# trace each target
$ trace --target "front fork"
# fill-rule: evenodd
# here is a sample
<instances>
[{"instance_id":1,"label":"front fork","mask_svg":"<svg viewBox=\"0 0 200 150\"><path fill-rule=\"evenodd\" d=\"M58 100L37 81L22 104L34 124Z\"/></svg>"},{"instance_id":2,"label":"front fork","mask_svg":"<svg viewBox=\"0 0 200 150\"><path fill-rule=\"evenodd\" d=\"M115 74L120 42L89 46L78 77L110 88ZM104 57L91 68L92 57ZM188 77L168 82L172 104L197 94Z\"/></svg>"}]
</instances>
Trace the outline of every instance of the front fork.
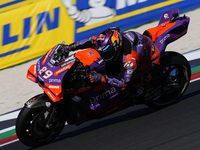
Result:
<instances>
[{"instance_id":1,"label":"front fork","mask_svg":"<svg viewBox=\"0 0 200 150\"><path fill-rule=\"evenodd\" d=\"M47 113L47 115L45 114L46 116L45 116L45 119L47 119L46 128L48 128L48 129L51 128L52 125L52 122L56 114L57 106L53 106L52 110L49 113L48 111L46 112ZM47 118L48 118L48 119Z\"/></svg>"},{"instance_id":2,"label":"front fork","mask_svg":"<svg viewBox=\"0 0 200 150\"><path fill-rule=\"evenodd\" d=\"M62 118L65 119L67 118L65 117L66 113L64 107L63 108L62 104L58 104L61 102L53 103L51 100L44 92L43 94L41 94L37 95L30 99L25 103L25 107L29 108L30 109L38 109L42 111L43 112L43 116L41 116L44 120L42 121L45 121L45 126L48 130L49 129L53 126L56 116L57 115L62 115ZM58 114L59 113L61 114Z\"/></svg>"}]
</instances>

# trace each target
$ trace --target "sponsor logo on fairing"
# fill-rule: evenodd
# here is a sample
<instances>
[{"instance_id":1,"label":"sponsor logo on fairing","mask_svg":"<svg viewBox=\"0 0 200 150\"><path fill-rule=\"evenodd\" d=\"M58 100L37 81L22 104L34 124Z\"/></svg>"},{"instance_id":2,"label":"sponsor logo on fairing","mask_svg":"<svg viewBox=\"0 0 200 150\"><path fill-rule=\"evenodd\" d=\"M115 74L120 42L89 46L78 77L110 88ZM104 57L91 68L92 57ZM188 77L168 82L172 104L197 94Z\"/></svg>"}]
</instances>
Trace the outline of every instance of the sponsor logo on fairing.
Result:
<instances>
[{"instance_id":1,"label":"sponsor logo on fairing","mask_svg":"<svg viewBox=\"0 0 200 150\"><path fill-rule=\"evenodd\" d=\"M164 14L164 18L167 19L169 18L169 16L166 12L166 14Z\"/></svg>"},{"instance_id":2,"label":"sponsor logo on fairing","mask_svg":"<svg viewBox=\"0 0 200 150\"><path fill-rule=\"evenodd\" d=\"M52 100L55 100L55 98L52 94L52 93L48 91L47 94Z\"/></svg>"},{"instance_id":3,"label":"sponsor logo on fairing","mask_svg":"<svg viewBox=\"0 0 200 150\"><path fill-rule=\"evenodd\" d=\"M38 60L37 63L37 69L39 72L40 68L40 60Z\"/></svg>"},{"instance_id":4,"label":"sponsor logo on fairing","mask_svg":"<svg viewBox=\"0 0 200 150\"><path fill-rule=\"evenodd\" d=\"M28 106L33 102L34 102L36 98L35 97L31 99L26 102L27 107Z\"/></svg>"},{"instance_id":5,"label":"sponsor logo on fairing","mask_svg":"<svg viewBox=\"0 0 200 150\"><path fill-rule=\"evenodd\" d=\"M134 40L133 36L132 38L131 36L128 32L126 35L129 40L133 42Z\"/></svg>"},{"instance_id":6,"label":"sponsor logo on fairing","mask_svg":"<svg viewBox=\"0 0 200 150\"><path fill-rule=\"evenodd\" d=\"M46 64L52 68L55 67L49 62Z\"/></svg>"},{"instance_id":7,"label":"sponsor logo on fairing","mask_svg":"<svg viewBox=\"0 0 200 150\"><path fill-rule=\"evenodd\" d=\"M52 50L51 48L46 55L42 62L42 64L43 66L49 56Z\"/></svg>"},{"instance_id":8,"label":"sponsor logo on fairing","mask_svg":"<svg viewBox=\"0 0 200 150\"><path fill-rule=\"evenodd\" d=\"M170 34L167 34L164 38L160 40L160 43L163 44L170 36Z\"/></svg>"},{"instance_id":9,"label":"sponsor logo on fairing","mask_svg":"<svg viewBox=\"0 0 200 150\"><path fill-rule=\"evenodd\" d=\"M59 89L60 87L59 86L51 85L48 87L54 89Z\"/></svg>"},{"instance_id":10,"label":"sponsor logo on fairing","mask_svg":"<svg viewBox=\"0 0 200 150\"><path fill-rule=\"evenodd\" d=\"M72 60L71 60L60 65L61 69L62 68L67 65L72 63L76 60L74 59Z\"/></svg>"},{"instance_id":11,"label":"sponsor logo on fairing","mask_svg":"<svg viewBox=\"0 0 200 150\"><path fill-rule=\"evenodd\" d=\"M28 76L26 77L33 81L35 80L35 78L31 76Z\"/></svg>"},{"instance_id":12,"label":"sponsor logo on fairing","mask_svg":"<svg viewBox=\"0 0 200 150\"><path fill-rule=\"evenodd\" d=\"M91 96L90 102L92 102L92 103L103 99L106 98L108 98L116 93L116 91L115 87L113 87L100 94L96 96L92 97Z\"/></svg>"},{"instance_id":13,"label":"sponsor logo on fairing","mask_svg":"<svg viewBox=\"0 0 200 150\"><path fill-rule=\"evenodd\" d=\"M69 69L70 67L70 65L68 65L64 67L54 73L55 77L56 76L65 71Z\"/></svg>"},{"instance_id":14,"label":"sponsor logo on fairing","mask_svg":"<svg viewBox=\"0 0 200 150\"><path fill-rule=\"evenodd\" d=\"M53 82L56 83L61 83L61 79L49 79L49 83Z\"/></svg>"},{"instance_id":15,"label":"sponsor logo on fairing","mask_svg":"<svg viewBox=\"0 0 200 150\"><path fill-rule=\"evenodd\" d=\"M137 46L139 47L143 47L143 38L140 34L136 33L138 37L138 42Z\"/></svg>"}]
</instances>

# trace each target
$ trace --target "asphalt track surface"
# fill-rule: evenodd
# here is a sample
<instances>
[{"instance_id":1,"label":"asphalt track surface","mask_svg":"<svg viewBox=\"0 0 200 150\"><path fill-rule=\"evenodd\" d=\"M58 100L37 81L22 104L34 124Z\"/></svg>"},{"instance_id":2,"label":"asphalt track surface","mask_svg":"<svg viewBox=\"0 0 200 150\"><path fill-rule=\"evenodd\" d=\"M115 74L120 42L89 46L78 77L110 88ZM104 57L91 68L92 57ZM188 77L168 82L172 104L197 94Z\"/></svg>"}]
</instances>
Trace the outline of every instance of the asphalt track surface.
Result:
<instances>
[{"instance_id":1,"label":"asphalt track surface","mask_svg":"<svg viewBox=\"0 0 200 150\"><path fill-rule=\"evenodd\" d=\"M200 80L191 83L185 93L182 97L179 103L173 105L157 111L151 108L144 105L140 105L132 107L105 118L98 120L87 122L79 126L65 126L65 127L60 135L56 140L49 144L38 148L33 148L36 150L106 150L168 150L199 150L200 144ZM2 147L3 150L18 150L33 149L24 145L19 141L18 141Z\"/></svg>"}]
</instances>

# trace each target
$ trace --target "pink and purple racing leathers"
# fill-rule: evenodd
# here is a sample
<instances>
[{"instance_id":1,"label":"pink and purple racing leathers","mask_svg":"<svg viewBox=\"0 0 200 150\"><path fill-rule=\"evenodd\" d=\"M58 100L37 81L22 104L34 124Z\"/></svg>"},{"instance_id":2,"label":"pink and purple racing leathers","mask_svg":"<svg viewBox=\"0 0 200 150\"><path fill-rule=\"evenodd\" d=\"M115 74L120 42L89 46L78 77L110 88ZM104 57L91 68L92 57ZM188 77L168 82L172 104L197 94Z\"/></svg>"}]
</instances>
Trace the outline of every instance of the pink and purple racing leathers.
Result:
<instances>
[{"instance_id":1,"label":"pink and purple racing leathers","mask_svg":"<svg viewBox=\"0 0 200 150\"><path fill-rule=\"evenodd\" d=\"M122 42L121 53L118 59L114 62L105 62L105 67L103 71L100 71L96 70L93 72L99 81L104 80L101 82L105 82L105 81L102 77L106 78L106 82L113 86L123 89L124 89L133 78L135 71L139 68L146 68L143 66L150 66L153 64L159 64L160 58L160 53L150 38L137 32L130 31L128 32L122 32ZM93 48L96 49L95 43L96 41L96 36L94 36L87 39L82 40L78 42L73 43L69 45L69 50L75 51L74 50L89 48Z\"/></svg>"}]
</instances>

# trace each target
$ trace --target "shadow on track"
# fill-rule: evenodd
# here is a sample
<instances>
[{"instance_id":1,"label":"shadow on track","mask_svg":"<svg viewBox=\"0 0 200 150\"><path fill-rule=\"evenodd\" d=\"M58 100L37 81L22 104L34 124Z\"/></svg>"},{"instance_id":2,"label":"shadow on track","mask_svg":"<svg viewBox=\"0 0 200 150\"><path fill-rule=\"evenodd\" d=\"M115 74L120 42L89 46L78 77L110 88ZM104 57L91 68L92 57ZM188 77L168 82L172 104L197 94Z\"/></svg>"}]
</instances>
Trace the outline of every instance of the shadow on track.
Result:
<instances>
[{"instance_id":1,"label":"shadow on track","mask_svg":"<svg viewBox=\"0 0 200 150\"><path fill-rule=\"evenodd\" d=\"M94 130L108 126L116 123L125 121L134 119L147 115L151 114L160 110L149 107L146 107L144 106L143 108L135 110L136 111L130 111L125 114L121 115L115 116L111 118L98 121L95 120L95 122L87 125L88 126L82 127L80 126L76 128L79 128L73 131L67 132L60 135L59 138L54 141L55 142L62 141L62 140L70 137L74 137L83 133L89 132ZM186 94L181 97L180 101L184 101L189 99L187 98L190 98L199 94L200 94L200 90L199 90L192 92L189 91L189 87L188 89L188 92Z\"/></svg>"},{"instance_id":2,"label":"shadow on track","mask_svg":"<svg viewBox=\"0 0 200 150\"><path fill-rule=\"evenodd\" d=\"M180 101L183 101L187 99L197 95L200 94L200 90L198 90L184 95L180 98Z\"/></svg>"},{"instance_id":3,"label":"shadow on track","mask_svg":"<svg viewBox=\"0 0 200 150\"><path fill-rule=\"evenodd\" d=\"M89 132L94 130L108 126L116 123L125 121L130 120L141 117L147 115L148 115L157 111L158 110L148 107L147 107L133 111L127 113L119 116L114 117L104 120L99 121L95 121L95 122L90 124L85 127L82 127L81 129L81 125L79 126L80 128L74 131L68 132L60 135L59 138L54 141L54 142L58 142L62 140L67 138L72 137L79 135L83 133Z\"/></svg>"}]
</instances>

